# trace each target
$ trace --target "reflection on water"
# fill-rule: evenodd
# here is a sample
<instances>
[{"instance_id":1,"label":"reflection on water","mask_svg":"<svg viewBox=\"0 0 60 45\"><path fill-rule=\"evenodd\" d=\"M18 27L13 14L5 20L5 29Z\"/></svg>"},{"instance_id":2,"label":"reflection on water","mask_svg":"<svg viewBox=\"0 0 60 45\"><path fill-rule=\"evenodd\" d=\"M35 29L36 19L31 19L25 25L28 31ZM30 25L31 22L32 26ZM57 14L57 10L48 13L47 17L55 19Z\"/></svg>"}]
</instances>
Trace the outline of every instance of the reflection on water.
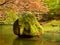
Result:
<instances>
[{"instance_id":1,"label":"reflection on water","mask_svg":"<svg viewBox=\"0 0 60 45\"><path fill-rule=\"evenodd\" d=\"M41 40L41 38L39 40L21 39L21 38L16 38L18 36L14 35L14 33L13 33L13 26L12 25L0 25L0 45L60 45L60 35L57 35L53 38L53 35L52 35L52 38L49 35L43 35L44 38ZM55 38L55 39L54 38ZM53 40L54 39L54 40Z\"/></svg>"},{"instance_id":2,"label":"reflection on water","mask_svg":"<svg viewBox=\"0 0 60 45\"><path fill-rule=\"evenodd\" d=\"M38 40L30 40L18 38L17 38L13 41L13 45L42 45L42 40L41 42Z\"/></svg>"}]
</instances>

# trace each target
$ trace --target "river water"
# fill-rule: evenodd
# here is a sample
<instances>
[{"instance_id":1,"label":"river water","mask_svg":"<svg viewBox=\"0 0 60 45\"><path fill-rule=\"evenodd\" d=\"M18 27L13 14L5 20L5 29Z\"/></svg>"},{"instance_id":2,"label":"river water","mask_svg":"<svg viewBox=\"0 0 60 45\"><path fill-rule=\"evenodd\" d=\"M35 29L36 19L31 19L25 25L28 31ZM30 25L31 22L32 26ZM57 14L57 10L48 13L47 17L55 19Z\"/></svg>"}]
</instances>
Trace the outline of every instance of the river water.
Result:
<instances>
[{"instance_id":1,"label":"river water","mask_svg":"<svg viewBox=\"0 0 60 45\"><path fill-rule=\"evenodd\" d=\"M43 40L42 38L38 40L32 40L26 39L18 38L18 36L16 36L13 32L13 26L11 25L0 25L0 45L60 45L60 40L56 42L54 40L50 41L49 40L45 40L45 37Z\"/></svg>"}]
</instances>

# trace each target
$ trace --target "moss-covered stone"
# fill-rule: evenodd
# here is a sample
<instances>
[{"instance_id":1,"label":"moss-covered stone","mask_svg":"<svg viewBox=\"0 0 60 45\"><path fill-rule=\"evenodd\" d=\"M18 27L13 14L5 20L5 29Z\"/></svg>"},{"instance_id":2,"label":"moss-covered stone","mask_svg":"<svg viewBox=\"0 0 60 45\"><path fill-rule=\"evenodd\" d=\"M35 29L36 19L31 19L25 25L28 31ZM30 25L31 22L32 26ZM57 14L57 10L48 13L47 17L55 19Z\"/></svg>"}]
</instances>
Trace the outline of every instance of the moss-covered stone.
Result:
<instances>
[{"instance_id":1,"label":"moss-covered stone","mask_svg":"<svg viewBox=\"0 0 60 45\"><path fill-rule=\"evenodd\" d=\"M19 18L19 19L16 20L13 26L13 28L14 34L18 35L19 37L23 36L21 37L37 37L41 35L41 32L43 28L39 23L36 18L35 15L30 12L26 12L22 14Z\"/></svg>"}]
</instances>

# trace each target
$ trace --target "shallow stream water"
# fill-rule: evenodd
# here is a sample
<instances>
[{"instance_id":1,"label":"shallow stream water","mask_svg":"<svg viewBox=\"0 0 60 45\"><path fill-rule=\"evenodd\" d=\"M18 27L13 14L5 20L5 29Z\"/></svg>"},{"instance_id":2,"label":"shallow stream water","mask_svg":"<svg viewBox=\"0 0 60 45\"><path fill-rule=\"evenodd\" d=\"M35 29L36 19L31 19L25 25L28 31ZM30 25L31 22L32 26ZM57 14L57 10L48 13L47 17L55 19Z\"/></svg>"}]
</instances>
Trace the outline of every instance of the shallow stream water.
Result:
<instances>
[{"instance_id":1,"label":"shallow stream water","mask_svg":"<svg viewBox=\"0 0 60 45\"><path fill-rule=\"evenodd\" d=\"M13 32L13 25L0 25L0 45L60 45L60 40L58 38L56 42L56 40L52 40L54 39L53 36L51 40L51 36L50 38L49 35L44 36L46 35L41 36L44 37L38 40L30 40L18 38L18 36L16 36Z\"/></svg>"}]
</instances>

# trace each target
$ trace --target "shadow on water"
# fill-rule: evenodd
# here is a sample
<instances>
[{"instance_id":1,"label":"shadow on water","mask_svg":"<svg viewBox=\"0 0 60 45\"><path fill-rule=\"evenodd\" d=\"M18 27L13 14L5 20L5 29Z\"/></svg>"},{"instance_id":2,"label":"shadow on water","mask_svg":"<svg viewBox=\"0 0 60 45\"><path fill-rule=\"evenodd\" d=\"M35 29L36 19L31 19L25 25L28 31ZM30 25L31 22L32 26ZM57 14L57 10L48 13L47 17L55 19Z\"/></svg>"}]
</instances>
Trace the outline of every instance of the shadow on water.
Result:
<instances>
[{"instance_id":1,"label":"shadow on water","mask_svg":"<svg viewBox=\"0 0 60 45\"><path fill-rule=\"evenodd\" d=\"M42 41L36 40L25 39L27 38L23 39L25 38L16 38L15 40L14 38L13 45L42 45Z\"/></svg>"}]
</instances>

